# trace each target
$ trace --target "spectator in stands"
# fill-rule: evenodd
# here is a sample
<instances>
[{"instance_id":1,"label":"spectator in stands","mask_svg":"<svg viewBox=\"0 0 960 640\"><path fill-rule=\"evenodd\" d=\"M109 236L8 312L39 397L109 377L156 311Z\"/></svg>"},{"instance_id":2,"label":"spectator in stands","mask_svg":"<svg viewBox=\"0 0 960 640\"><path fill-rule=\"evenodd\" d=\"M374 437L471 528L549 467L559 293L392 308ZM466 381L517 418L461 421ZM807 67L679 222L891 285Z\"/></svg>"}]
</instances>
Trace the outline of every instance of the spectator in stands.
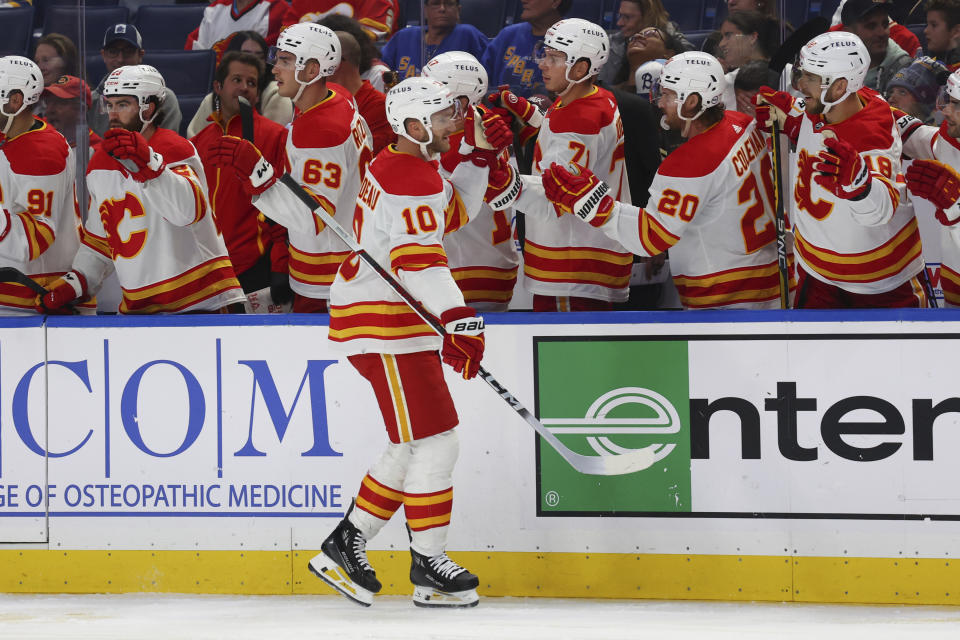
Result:
<instances>
[{"instance_id":1,"label":"spectator in stands","mask_svg":"<svg viewBox=\"0 0 960 640\"><path fill-rule=\"evenodd\" d=\"M925 5L927 26L924 30L927 51L929 55L941 61L953 71L960 63L960 0L927 0Z\"/></svg>"},{"instance_id":2,"label":"spectator in stands","mask_svg":"<svg viewBox=\"0 0 960 640\"><path fill-rule=\"evenodd\" d=\"M227 42L231 35L239 31L255 31L264 38L269 46L275 44L284 17L289 6L285 0L213 0L206 8L200 25L187 36L185 49L213 49L217 51L219 60L225 50Z\"/></svg>"},{"instance_id":3,"label":"spectator in stands","mask_svg":"<svg viewBox=\"0 0 960 640\"><path fill-rule=\"evenodd\" d=\"M922 49L918 38L905 26L897 23L891 19L889 22L889 37L907 53L914 58L922 54ZM849 27L842 23L842 15L848 0L841 0L833 16L832 21L831 31L845 30L850 31ZM892 3L887 2L888 5Z\"/></svg>"},{"instance_id":4,"label":"spectator in stands","mask_svg":"<svg viewBox=\"0 0 960 640\"><path fill-rule=\"evenodd\" d=\"M542 42L547 30L566 14L572 4L572 0L522 0L521 22L507 26L490 42L481 60L488 73L490 86L508 85L514 94L523 97L530 97L535 95L546 96L548 92L544 85L541 73L535 61L534 51Z\"/></svg>"},{"instance_id":5,"label":"spectator in stands","mask_svg":"<svg viewBox=\"0 0 960 640\"><path fill-rule=\"evenodd\" d=\"M636 92L637 82L637 71L643 66L652 61L659 61L663 62L674 55L683 51L677 39L666 32L656 27L648 27L635 34L629 39L626 52L628 67L628 72L623 83L615 86L631 91ZM639 87L644 88L645 82L641 79ZM652 85L646 89L651 89Z\"/></svg>"},{"instance_id":6,"label":"spectator in stands","mask_svg":"<svg viewBox=\"0 0 960 640\"><path fill-rule=\"evenodd\" d=\"M945 84L950 73L943 63L928 57L921 57L895 75L888 85L886 96L888 102L893 106L929 125L935 124L934 115L934 108L940 88Z\"/></svg>"},{"instance_id":7,"label":"spectator in stands","mask_svg":"<svg viewBox=\"0 0 960 640\"><path fill-rule=\"evenodd\" d=\"M56 82L45 87L41 97L44 104L44 119L67 139L71 147L76 147L77 136L81 113L81 100L89 111L92 103L91 92L88 86L80 78L69 75L64 75ZM90 130L88 138L91 150L100 142L100 138Z\"/></svg>"},{"instance_id":8,"label":"spectator in stands","mask_svg":"<svg viewBox=\"0 0 960 640\"><path fill-rule=\"evenodd\" d=\"M369 81L376 90L384 93L397 82L395 75L388 66L384 64L380 58L380 52L369 32L358 21L346 16L338 14L332 14L317 22L333 31L343 31L351 34L360 45L361 51L360 63L358 69L362 79Z\"/></svg>"},{"instance_id":9,"label":"spectator in stands","mask_svg":"<svg viewBox=\"0 0 960 640\"><path fill-rule=\"evenodd\" d=\"M750 10L757 11L771 18L777 18L776 0L727 0L727 6L728 14L737 11Z\"/></svg>"},{"instance_id":10,"label":"spectator in stands","mask_svg":"<svg viewBox=\"0 0 960 640\"><path fill-rule=\"evenodd\" d=\"M425 62L430 60L439 54L449 51L464 51L478 58L482 57L489 42L487 37L474 26L460 23L460 0L424 0L424 17L427 27L411 26L400 30L387 42L382 51L382 61L398 74L398 80L418 76Z\"/></svg>"},{"instance_id":11,"label":"spectator in stands","mask_svg":"<svg viewBox=\"0 0 960 640\"><path fill-rule=\"evenodd\" d=\"M330 81L347 89L354 97L358 110L370 129L373 139L373 154L377 155L384 147L396 140L396 136L386 117L385 106L385 95L373 87L370 82L361 78L359 71L361 55L360 45L354 36L344 31L334 31L341 45L341 62L335 73L330 77Z\"/></svg>"},{"instance_id":12,"label":"spectator in stands","mask_svg":"<svg viewBox=\"0 0 960 640\"><path fill-rule=\"evenodd\" d=\"M134 25L121 23L109 27L105 32L101 54L108 72L92 92L93 105L88 114L88 124L97 135L102 136L109 127L109 118L103 104L102 92L104 83L111 72L120 67L141 64L145 53L143 48L141 35ZM165 95L158 110L162 117L163 128L179 132L181 117L179 105L176 95L169 87L165 87Z\"/></svg>"},{"instance_id":13,"label":"spectator in stands","mask_svg":"<svg viewBox=\"0 0 960 640\"><path fill-rule=\"evenodd\" d=\"M652 27L676 39L679 47L676 52L691 50L693 46L680 32L675 23L669 20L669 15L661 0L621 0L617 21L618 31L610 36L610 55L598 78L607 85L620 85L625 82L632 83L635 67L630 68L627 58L628 45L632 37L638 33Z\"/></svg>"},{"instance_id":14,"label":"spectator in stands","mask_svg":"<svg viewBox=\"0 0 960 640\"><path fill-rule=\"evenodd\" d=\"M387 39L396 31L399 12L398 0L293 0L284 20L284 26L300 22L320 22L329 16L339 14L356 20L374 41Z\"/></svg>"},{"instance_id":15,"label":"spectator in stands","mask_svg":"<svg viewBox=\"0 0 960 640\"><path fill-rule=\"evenodd\" d=\"M890 38L890 26L889 11L893 6L893 2L868 0L848 0L842 9L841 16L842 24L852 33L856 35L862 40L871 56L871 63L865 82L865 86L884 94L888 84L895 74L912 62L912 57Z\"/></svg>"},{"instance_id":16,"label":"spectator in stands","mask_svg":"<svg viewBox=\"0 0 960 640\"><path fill-rule=\"evenodd\" d=\"M728 75L728 84L732 85L735 75L731 77L728 73L733 72L745 63L757 60L768 60L779 46L779 27L776 21L757 11L751 10L731 11L720 26L721 40L718 47L718 58Z\"/></svg>"},{"instance_id":17,"label":"spectator in stands","mask_svg":"<svg viewBox=\"0 0 960 640\"><path fill-rule=\"evenodd\" d=\"M762 59L748 62L739 67L735 76L733 87L735 96L734 103L724 104L728 110L735 110L755 118L755 106L753 102L753 98L762 86L776 86L779 81L779 75L769 69L767 60Z\"/></svg>"},{"instance_id":18,"label":"spectator in stands","mask_svg":"<svg viewBox=\"0 0 960 640\"><path fill-rule=\"evenodd\" d=\"M278 95L277 86L271 72L271 66L265 63L268 49L265 39L256 31L241 31L229 38L226 47L226 52L234 51L248 53L260 59L265 65L265 72L260 78L258 88L258 100L252 103L258 112L268 119L285 126L291 122L293 117L293 105L291 100ZM203 100L188 126L187 135L193 137L208 125L209 117L214 111L214 94L210 93Z\"/></svg>"},{"instance_id":19,"label":"spectator in stands","mask_svg":"<svg viewBox=\"0 0 960 640\"><path fill-rule=\"evenodd\" d=\"M239 110L239 97L245 97L252 105L257 104L261 76L265 75L264 61L254 55L240 51L227 51L218 66L213 86L217 109L209 118L209 125L191 139L204 166L210 200L238 279L246 294L270 287L272 301L279 305L293 300L288 284L286 235L283 226L269 224L252 203L235 171L219 169L211 164L210 157L220 138L225 135L243 137L243 130ZM286 128L262 116L253 110L253 142L279 175L284 171L285 157Z\"/></svg>"},{"instance_id":20,"label":"spectator in stands","mask_svg":"<svg viewBox=\"0 0 960 640\"><path fill-rule=\"evenodd\" d=\"M58 33L50 33L43 36L38 40L34 55L34 60L40 68L45 87L58 81L61 76L66 75L79 76L78 53L76 46L70 38Z\"/></svg>"}]
</instances>

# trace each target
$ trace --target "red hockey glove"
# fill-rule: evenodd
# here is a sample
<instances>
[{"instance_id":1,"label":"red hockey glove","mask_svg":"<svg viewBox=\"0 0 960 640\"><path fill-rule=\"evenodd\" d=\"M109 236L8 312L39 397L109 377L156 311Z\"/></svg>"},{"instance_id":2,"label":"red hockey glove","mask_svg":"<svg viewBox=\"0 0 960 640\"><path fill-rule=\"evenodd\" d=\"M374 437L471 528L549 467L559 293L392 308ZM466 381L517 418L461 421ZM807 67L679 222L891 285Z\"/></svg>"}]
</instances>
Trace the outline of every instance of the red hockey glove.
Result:
<instances>
[{"instance_id":1,"label":"red hockey glove","mask_svg":"<svg viewBox=\"0 0 960 640\"><path fill-rule=\"evenodd\" d=\"M960 176L954 169L936 160L914 160L906 173L907 187L915 196L929 200L938 208L936 215L938 221L947 226L951 226L960 222L960 209L956 206L960 197Z\"/></svg>"},{"instance_id":2,"label":"red hockey glove","mask_svg":"<svg viewBox=\"0 0 960 640\"><path fill-rule=\"evenodd\" d=\"M518 96L511 91L509 85L500 85L496 91L488 96L488 101L493 104L508 111L522 123L538 129L542 126L543 118L543 113L534 105L524 97Z\"/></svg>"},{"instance_id":3,"label":"red hockey glove","mask_svg":"<svg viewBox=\"0 0 960 640\"><path fill-rule=\"evenodd\" d=\"M136 171L131 172L132 177L139 182L145 182L158 176L162 173L164 166L163 157L151 148L144 137L139 133L117 128L108 130L104 135L101 145L108 154L119 160L128 160L136 166Z\"/></svg>"},{"instance_id":4,"label":"red hockey glove","mask_svg":"<svg viewBox=\"0 0 960 640\"><path fill-rule=\"evenodd\" d=\"M787 135L792 143L796 143L799 136L800 127L803 119L803 115L791 115L793 103L793 98L789 93L778 91L766 86L762 86L754 97L753 102L755 109L755 118L758 124L758 128L767 133L772 133L774 118L779 124L781 132Z\"/></svg>"},{"instance_id":5,"label":"red hockey glove","mask_svg":"<svg viewBox=\"0 0 960 640\"><path fill-rule=\"evenodd\" d=\"M258 149L249 141L233 136L223 136L212 146L209 158L210 165L217 167L233 169L241 181L244 191L253 197L262 193L276 182L276 178L273 167L262 155Z\"/></svg>"},{"instance_id":6,"label":"red hockey glove","mask_svg":"<svg viewBox=\"0 0 960 640\"><path fill-rule=\"evenodd\" d=\"M452 367L456 373L461 373L464 379L471 379L476 375L479 369L484 349L484 322L482 317L476 315L475 310L467 306L451 308L441 314L441 322L444 326L446 333L441 351L442 361Z\"/></svg>"},{"instance_id":7,"label":"red hockey glove","mask_svg":"<svg viewBox=\"0 0 960 640\"><path fill-rule=\"evenodd\" d=\"M832 193L839 198L847 200L860 200L869 193L871 184L869 167L862 159L857 151L848 143L840 139L831 137L824 140L827 149L819 152L819 162L814 163L812 169L821 174L814 177L815 182Z\"/></svg>"},{"instance_id":8,"label":"red hockey glove","mask_svg":"<svg viewBox=\"0 0 960 640\"><path fill-rule=\"evenodd\" d=\"M522 182L518 173L503 157L493 157L493 161L486 165L490 167L488 179L488 185L483 200L495 211L510 207L519 196L522 190ZM481 162L485 161L490 156L485 156L481 158L473 158L473 163L482 166Z\"/></svg>"},{"instance_id":9,"label":"red hockey glove","mask_svg":"<svg viewBox=\"0 0 960 640\"><path fill-rule=\"evenodd\" d=\"M575 165L578 174L572 173L557 163L552 163L548 170L541 175L546 197L563 211L575 214L593 226L599 227L606 223L612 213L615 202L609 194L609 186L594 175L588 168Z\"/></svg>"},{"instance_id":10,"label":"red hockey glove","mask_svg":"<svg viewBox=\"0 0 960 640\"><path fill-rule=\"evenodd\" d=\"M35 300L35 308L39 313L54 314L72 313L69 305L87 295L87 285L85 277L77 271L70 271L54 281L47 287L48 293L43 296L37 296Z\"/></svg>"}]
</instances>

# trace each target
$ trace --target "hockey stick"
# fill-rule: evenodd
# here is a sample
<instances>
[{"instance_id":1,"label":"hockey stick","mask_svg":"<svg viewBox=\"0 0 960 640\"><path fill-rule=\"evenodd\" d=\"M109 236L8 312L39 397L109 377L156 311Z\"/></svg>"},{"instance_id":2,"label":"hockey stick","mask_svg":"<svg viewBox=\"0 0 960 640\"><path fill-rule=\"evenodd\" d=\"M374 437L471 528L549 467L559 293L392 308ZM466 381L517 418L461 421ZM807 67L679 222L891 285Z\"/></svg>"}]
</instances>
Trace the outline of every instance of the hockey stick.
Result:
<instances>
[{"instance_id":1,"label":"hockey stick","mask_svg":"<svg viewBox=\"0 0 960 640\"><path fill-rule=\"evenodd\" d=\"M648 449L635 450L629 453L600 456L589 456L576 453L567 447L509 392L491 373L481 366L478 373L481 378L576 470L586 475L622 475L646 469L655 462L654 454ZM285 173L279 180L312 211L320 216L327 226L386 283L440 336L445 336L444 326L430 313L346 231L297 183L289 173Z\"/></svg>"},{"instance_id":2,"label":"hockey stick","mask_svg":"<svg viewBox=\"0 0 960 640\"><path fill-rule=\"evenodd\" d=\"M41 297L47 294L48 290L28 276L19 270L13 267L2 267L0 270L0 282L12 282L23 285L29 288L35 293Z\"/></svg>"},{"instance_id":3,"label":"hockey stick","mask_svg":"<svg viewBox=\"0 0 960 640\"><path fill-rule=\"evenodd\" d=\"M783 174L780 162L781 158L780 125L776 118L773 118L772 129L772 148L771 152L775 177L775 220L781 309L789 309L789 275L786 245L785 209L783 191ZM780 77L787 63L793 60L802 47L814 37L826 31L829 27L828 19L818 16L801 26L787 39L770 60L768 68Z\"/></svg>"},{"instance_id":4,"label":"hockey stick","mask_svg":"<svg viewBox=\"0 0 960 640\"><path fill-rule=\"evenodd\" d=\"M253 109L249 101L243 96L238 96L239 108L239 113L241 120L242 137L252 143L254 143L254 132Z\"/></svg>"}]
</instances>

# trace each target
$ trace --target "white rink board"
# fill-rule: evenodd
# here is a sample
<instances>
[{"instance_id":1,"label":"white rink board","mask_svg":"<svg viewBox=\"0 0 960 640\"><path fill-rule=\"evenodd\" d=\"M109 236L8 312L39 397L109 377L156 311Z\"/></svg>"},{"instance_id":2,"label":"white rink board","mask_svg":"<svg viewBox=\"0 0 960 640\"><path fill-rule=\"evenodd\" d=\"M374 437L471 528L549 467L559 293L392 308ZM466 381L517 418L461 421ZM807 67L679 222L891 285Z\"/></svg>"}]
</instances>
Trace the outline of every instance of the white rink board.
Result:
<instances>
[{"instance_id":1,"label":"white rink board","mask_svg":"<svg viewBox=\"0 0 960 640\"><path fill-rule=\"evenodd\" d=\"M914 404L928 398L933 405L960 396L955 381L960 350L958 313L938 311L927 314L870 314L877 321L849 323L844 315L615 314L631 324L587 324L605 316L517 314L488 317L486 367L531 410L535 409L534 339L618 336L688 344L689 398L710 401L732 397L755 406L760 422L758 459L742 459L740 425L731 412L717 412L709 422L710 455L690 462L690 512L620 516L538 514L538 457L532 430L482 382L447 376L461 419L454 522L449 545L453 550L624 553L671 553L894 557L899 554L939 558L960 553L960 487L956 459L960 448L959 413L944 413L932 426L933 460L916 460ZM343 514L366 469L387 442L371 388L329 345L321 318L297 319L288 325L241 319L234 326L219 318L76 320L50 320L45 333L49 366L49 450L71 454L46 460L30 451L10 420L13 392L43 349L35 344L30 355L11 350L7 339L0 350L0 486L44 484L32 469L45 462L51 487L49 531L51 549L314 549ZM824 414L846 398L876 397L903 418L903 433L839 436L844 443L865 450L884 442L900 444L894 453L876 462L855 462L840 456L823 441ZM796 446L816 452L816 460L790 461L778 448L778 413L764 406L777 398L777 382L794 383L801 402L816 400L817 410L797 412ZM0 542L43 542L9 537L8 523L41 522L47 513L20 500L0 507ZM373 549L406 548L406 533L398 517L369 547ZM29 389L31 425L42 435L42 368ZM857 408L834 422L879 423L878 413ZM788 317L822 319L815 322L760 321ZM637 474L637 491L644 491L643 474ZM642 362L637 367L656 368L663 363ZM271 503L282 491L288 503ZM577 368L564 373L576 384Z\"/></svg>"}]
</instances>

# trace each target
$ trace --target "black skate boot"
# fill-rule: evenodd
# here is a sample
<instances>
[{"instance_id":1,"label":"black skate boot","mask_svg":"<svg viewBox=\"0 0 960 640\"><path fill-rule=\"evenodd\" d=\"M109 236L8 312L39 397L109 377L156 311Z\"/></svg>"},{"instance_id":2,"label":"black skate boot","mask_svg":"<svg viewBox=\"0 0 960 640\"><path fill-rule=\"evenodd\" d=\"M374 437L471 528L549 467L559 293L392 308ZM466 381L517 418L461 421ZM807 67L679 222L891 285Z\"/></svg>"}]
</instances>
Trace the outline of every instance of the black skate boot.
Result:
<instances>
[{"instance_id":1,"label":"black skate boot","mask_svg":"<svg viewBox=\"0 0 960 640\"><path fill-rule=\"evenodd\" d=\"M475 589L479 583L478 577L458 565L444 553L431 557L424 556L411 549L412 560L410 574L410 579L415 587L413 601L416 606L425 607L468 607L477 606L479 599Z\"/></svg>"},{"instance_id":2,"label":"black skate boot","mask_svg":"<svg viewBox=\"0 0 960 640\"><path fill-rule=\"evenodd\" d=\"M349 599L363 606L371 606L374 594L381 590L381 583L377 580L375 572L369 563L366 552L366 540L358 529L345 517L322 544L320 553L310 560L308 566L311 572Z\"/></svg>"}]
</instances>

